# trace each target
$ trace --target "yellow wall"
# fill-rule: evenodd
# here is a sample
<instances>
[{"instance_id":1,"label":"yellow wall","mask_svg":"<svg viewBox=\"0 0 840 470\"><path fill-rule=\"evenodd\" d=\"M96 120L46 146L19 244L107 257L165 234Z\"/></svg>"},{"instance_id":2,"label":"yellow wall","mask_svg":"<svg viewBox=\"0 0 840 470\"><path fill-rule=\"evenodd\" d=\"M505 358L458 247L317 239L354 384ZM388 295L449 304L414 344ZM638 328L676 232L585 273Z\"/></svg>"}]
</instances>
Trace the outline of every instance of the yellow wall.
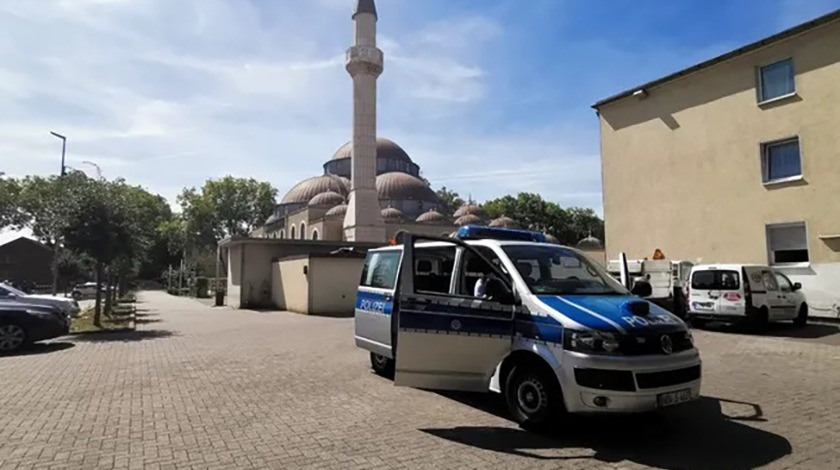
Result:
<instances>
[{"instance_id":1,"label":"yellow wall","mask_svg":"<svg viewBox=\"0 0 840 470\"><path fill-rule=\"evenodd\" d=\"M354 313L356 294L364 262L363 258L312 257L310 266L309 287L315 294L311 295L310 313L320 315L350 315Z\"/></svg>"},{"instance_id":2,"label":"yellow wall","mask_svg":"<svg viewBox=\"0 0 840 470\"><path fill-rule=\"evenodd\" d=\"M625 250L631 259L647 256L659 247L672 259L711 262L768 262L765 224L806 221L809 238L809 254L812 263L840 262L840 241L820 240L819 235L840 234L840 33L840 21L649 90L647 99L628 97L600 108L604 206L607 258ZM763 185L760 143L797 135L800 139L803 181L785 184ZM793 56L797 96L769 105L757 106L756 67Z\"/></svg>"},{"instance_id":3,"label":"yellow wall","mask_svg":"<svg viewBox=\"0 0 840 470\"><path fill-rule=\"evenodd\" d=\"M310 284L308 275L304 273L304 268L310 265L309 257L299 258L271 263L271 279L273 304L279 309L308 314L310 305L309 299L310 295Z\"/></svg>"}]
</instances>

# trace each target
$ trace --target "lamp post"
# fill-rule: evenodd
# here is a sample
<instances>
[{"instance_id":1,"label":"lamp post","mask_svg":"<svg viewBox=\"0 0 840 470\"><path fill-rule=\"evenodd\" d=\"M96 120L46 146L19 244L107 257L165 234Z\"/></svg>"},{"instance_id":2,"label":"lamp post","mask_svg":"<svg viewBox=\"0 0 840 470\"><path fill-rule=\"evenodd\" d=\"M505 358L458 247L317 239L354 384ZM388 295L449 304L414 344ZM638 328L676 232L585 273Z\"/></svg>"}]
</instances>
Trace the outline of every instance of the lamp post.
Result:
<instances>
[{"instance_id":1,"label":"lamp post","mask_svg":"<svg viewBox=\"0 0 840 470\"><path fill-rule=\"evenodd\" d=\"M66 137L53 131L49 131L52 135L62 140L62 145L61 168L61 176L65 176L65 163L66 141Z\"/></svg>"},{"instance_id":2,"label":"lamp post","mask_svg":"<svg viewBox=\"0 0 840 470\"><path fill-rule=\"evenodd\" d=\"M98 179L102 179L102 174L101 169L98 164L95 163L90 161L84 161L81 163L86 164L95 167L97 173L97 177Z\"/></svg>"}]
</instances>

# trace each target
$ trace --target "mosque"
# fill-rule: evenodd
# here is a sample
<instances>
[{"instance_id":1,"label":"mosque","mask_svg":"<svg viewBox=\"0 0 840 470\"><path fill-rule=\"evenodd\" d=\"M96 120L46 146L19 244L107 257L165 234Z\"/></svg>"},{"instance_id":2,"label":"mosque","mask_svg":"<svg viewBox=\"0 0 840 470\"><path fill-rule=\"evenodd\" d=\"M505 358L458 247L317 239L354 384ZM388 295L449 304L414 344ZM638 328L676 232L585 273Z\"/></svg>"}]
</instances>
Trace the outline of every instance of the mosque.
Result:
<instances>
[{"instance_id":1,"label":"mosque","mask_svg":"<svg viewBox=\"0 0 840 470\"><path fill-rule=\"evenodd\" d=\"M387 237L392 238L398 231L403 230L430 235L449 235L462 225L483 225L518 228L519 224L508 216L490 220L485 211L478 205L468 204L461 207L450 217L444 215L443 204L428 182L420 177L420 166L413 161L406 151L393 141L380 137L376 137L376 173L375 186ZM328 240L343 240L343 223L351 187L351 156L352 142L348 142L337 150L329 161L323 164L323 174L299 182L287 192L263 226L257 229L251 236L257 237L287 239Z\"/></svg>"}]
</instances>

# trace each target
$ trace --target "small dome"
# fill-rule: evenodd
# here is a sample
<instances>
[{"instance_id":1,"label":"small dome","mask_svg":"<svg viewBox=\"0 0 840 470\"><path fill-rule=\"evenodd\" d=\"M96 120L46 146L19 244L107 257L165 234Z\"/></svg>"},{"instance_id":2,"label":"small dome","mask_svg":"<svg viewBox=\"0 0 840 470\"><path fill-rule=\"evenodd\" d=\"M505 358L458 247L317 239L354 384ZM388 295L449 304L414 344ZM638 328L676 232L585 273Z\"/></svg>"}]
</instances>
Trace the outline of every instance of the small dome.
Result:
<instances>
[{"instance_id":1,"label":"small dome","mask_svg":"<svg viewBox=\"0 0 840 470\"><path fill-rule=\"evenodd\" d=\"M404 219L404 215L401 211L393 207L389 207L382 210L381 213L382 216L385 221L401 221Z\"/></svg>"},{"instance_id":2,"label":"small dome","mask_svg":"<svg viewBox=\"0 0 840 470\"><path fill-rule=\"evenodd\" d=\"M465 215L474 215L480 218L484 218L486 216L486 212L480 206L472 204L466 204L457 209L453 216L457 218L461 217Z\"/></svg>"},{"instance_id":3,"label":"small dome","mask_svg":"<svg viewBox=\"0 0 840 470\"><path fill-rule=\"evenodd\" d=\"M315 196L309 201L308 205L311 206L323 205L332 207L341 204L345 203L345 198L340 194L336 192L332 191L326 191L328 192L321 193Z\"/></svg>"},{"instance_id":4,"label":"small dome","mask_svg":"<svg viewBox=\"0 0 840 470\"><path fill-rule=\"evenodd\" d=\"M344 216L347 211L347 204L342 204L334 207L328 210L324 215L328 217L340 216Z\"/></svg>"},{"instance_id":5,"label":"small dome","mask_svg":"<svg viewBox=\"0 0 840 470\"><path fill-rule=\"evenodd\" d=\"M399 145L388 139L379 137L376 139L377 149L377 158L385 158L405 161L411 163L412 161L406 151L402 149ZM352 151L352 140L339 148L334 154L331 160L337 160L351 157Z\"/></svg>"},{"instance_id":6,"label":"small dome","mask_svg":"<svg viewBox=\"0 0 840 470\"><path fill-rule=\"evenodd\" d=\"M591 234L585 238L581 240L577 243L577 247L582 248L597 249L602 247L602 244L600 240L594 237Z\"/></svg>"},{"instance_id":7,"label":"small dome","mask_svg":"<svg viewBox=\"0 0 840 470\"><path fill-rule=\"evenodd\" d=\"M503 216L493 220L489 223L489 226L494 227L515 228L519 228L519 224L514 220L505 216Z\"/></svg>"},{"instance_id":8,"label":"small dome","mask_svg":"<svg viewBox=\"0 0 840 470\"><path fill-rule=\"evenodd\" d=\"M417 217L416 222L423 223L441 223L446 222L446 217L442 214L432 209L424 213Z\"/></svg>"},{"instance_id":9,"label":"small dome","mask_svg":"<svg viewBox=\"0 0 840 470\"><path fill-rule=\"evenodd\" d=\"M300 203L307 203L317 195L326 192L334 192L344 196L349 194L350 186L350 181L346 178L334 175L323 175L304 180L292 188L282 199L281 204Z\"/></svg>"},{"instance_id":10,"label":"small dome","mask_svg":"<svg viewBox=\"0 0 840 470\"><path fill-rule=\"evenodd\" d=\"M459 217L453 223L458 226L473 225L482 225L482 219L476 215L471 214L467 214Z\"/></svg>"},{"instance_id":11,"label":"small dome","mask_svg":"<svg viewBox=\"0 0 840 470\"><path fill-rule=\"evenodd\" d=\"M376 187L378 194L379 200L411 200L435 202L438 201L437 195L424 181L409 174L400 172L390 172L379 175L376 179Z\"/></svg>"},{"instance_id":12,"label":"small dome","mask_svg":"<svg viewBox=\"0 0 840 470\"><path fill-rule=\"evenodd\" d=\"M556 244L560 244L560 241L554 236L550 234L545 234L547 242L549 243Z\"/></svg>"},{"instance_id":13,"label":"small dome","mask_svg":"<svg viewBox=\"0 0 840 470\"><path fill-rule=\"evenodd\" d=\"M281 219L275 214L273 214L266 220L265 225L270 225L279 221Z\"/></svg>"}]
</instances>

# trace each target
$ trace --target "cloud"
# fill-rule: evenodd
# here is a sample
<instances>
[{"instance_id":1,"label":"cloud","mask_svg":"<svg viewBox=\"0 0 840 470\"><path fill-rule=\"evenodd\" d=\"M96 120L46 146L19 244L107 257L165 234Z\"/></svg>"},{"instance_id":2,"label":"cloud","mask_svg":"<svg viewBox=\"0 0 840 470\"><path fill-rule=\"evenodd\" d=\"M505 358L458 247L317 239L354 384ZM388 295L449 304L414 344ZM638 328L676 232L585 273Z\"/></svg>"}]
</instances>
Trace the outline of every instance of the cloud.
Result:
<instances>
[{"instance_id":1,"label":"cloud","mask_svg":"<svg viewBox=\"0 0 840 470\"><path fill-rule=\"evenodd\" d=\"M8 175L53 174L59 171L60 142L48 134L51 129L68 136L67 165L93 173L91 162L98 164L106 178L122 177L160 193L172 201L180 190L226 174L270 180L282 193L303 178L322 172L321 166L337 148L350 139L352 116L351 80L344 69L344 51L352 41L351 1L264 2L252 0L7 0L0 5L0 99L0 162ZM491 71L495 46L510 34L499 20L479 10L438 13L403 0L379 0L379 45L386 53L386 69L379 82L379 134L397 140L418 162L437 188L443 185L484 200L514 191L542 192L549 199L600 208L598 159L590 150L566 144L554 122L545 122L537 129L487 129L486 123L505 114L496 105L496 78Z\"/></svg>"}]
</instances>

